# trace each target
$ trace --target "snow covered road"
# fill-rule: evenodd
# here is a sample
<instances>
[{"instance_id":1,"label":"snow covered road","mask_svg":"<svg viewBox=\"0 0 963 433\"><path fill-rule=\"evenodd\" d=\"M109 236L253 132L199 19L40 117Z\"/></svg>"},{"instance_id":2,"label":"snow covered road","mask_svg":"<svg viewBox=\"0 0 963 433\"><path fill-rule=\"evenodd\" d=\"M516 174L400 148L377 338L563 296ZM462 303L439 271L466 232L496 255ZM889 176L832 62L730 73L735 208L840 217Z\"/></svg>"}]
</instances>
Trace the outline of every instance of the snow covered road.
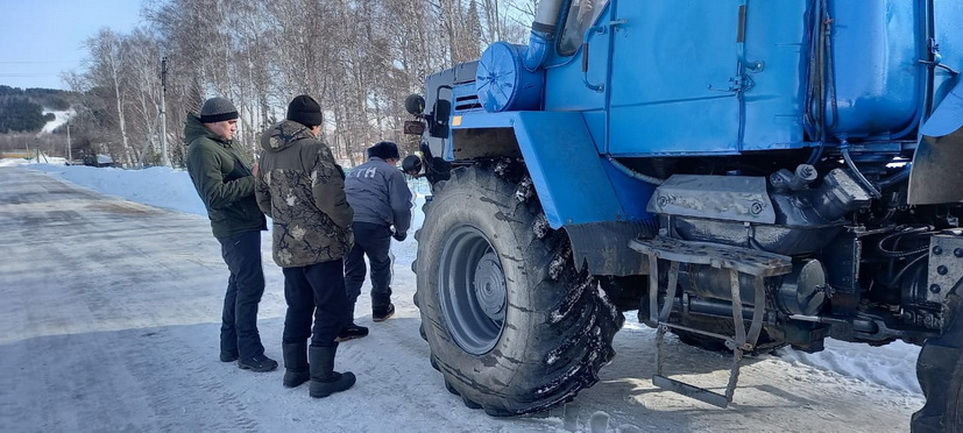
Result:
<instances>
[{"instance_id":1,"label":"snow covered road","mask_svg":"<svg viewBox=\"0 0 963 433\"><path fill-rule=\"evenodd\" d=\"M588 431L586 421L594 412L605 411L611 418L611 431L674 432L678 431L839 432L906 432L910 414L923 404L918 395L904 385L885 386L777 357L755 358L745 366L733 408L719 409L652 387L654 332L640 326L632 316L615 340L617 358L602 371L602 382L581 394L573 404L531 417L495 419L463 406L460 400L446 391L441 377L428 364L428 348L418 335L418 314L411 302L415 279L409 268L416 247L412 239L394 246L397 317L381 324L371 324L366 295L358 301L359 324L371 327L371 336L341 345L337 368L353 370L360 379L353 390L321 400L310 399L305 388L283 389L280 372L254 374L217 361L220 306L227 275L216 240L212 239L206 217L160 209L104 196L34 171L10 167L0 169L0 350L0 431L167 431L404 432L547 432ZM284 307L281 271L270 261L270 237L263 236L267 288L261 305L260 328L268 355L279 359ZM704 386L724 387L728 359L688 347L673 339L668 343L670 370Z\"/></svg>"}]
</instances>

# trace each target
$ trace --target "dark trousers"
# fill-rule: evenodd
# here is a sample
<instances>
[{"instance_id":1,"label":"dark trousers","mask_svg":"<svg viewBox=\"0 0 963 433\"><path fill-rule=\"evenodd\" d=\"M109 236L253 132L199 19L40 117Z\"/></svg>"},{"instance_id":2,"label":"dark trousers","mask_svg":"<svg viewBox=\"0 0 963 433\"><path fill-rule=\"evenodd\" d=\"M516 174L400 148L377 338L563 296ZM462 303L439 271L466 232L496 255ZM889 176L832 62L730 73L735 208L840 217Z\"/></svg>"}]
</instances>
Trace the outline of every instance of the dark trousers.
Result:
<instances>
[{"instance_id":1,"label":"dark trousers","mask_svg":"<svg viewBox=\"0 0 963 433\"><path fill-rule=\"evenodd\" d=\"M248 359L265 353L261 343L257 326L258 305L261 299L265 286L261 258L261 236L259 231L252 231L219 240L222 247L222 256L230 271L230 275L222 312L221 341L221 352L227 354L236 354L243 359Z\"/></svg>"},{"instance_id":2,"label":"dark trousers","mask_svg":"<svg viewBox=\"0 0 963 433\"><path fill-rule=\"evenodd\" d=\"M338 345L334 341L344 322L344 312L347 307L343 270L343 261L340 259L302 267L283 268L285 280L285 299L288 306L283 334L283 344L303 344L311 336L311 346L332 347Z\"/></svg>"},{"instance_id":3,"label":"dark trousers","mask_svg":"<svg viewBox=\"0 0 963 433\"><path fill-rule=\"evenodd\" d=\"M390 227L383 225L356 221L353 225L355 244L345 259L345 281L349 305L353 306L359 295L366 276L366 267L364 258L366 255L371 265L371 288L372 309L385 309L390 304L391 290L390 286L391 278L391 265L390 250L391 232Z\"/></svg>"}]
</instances>

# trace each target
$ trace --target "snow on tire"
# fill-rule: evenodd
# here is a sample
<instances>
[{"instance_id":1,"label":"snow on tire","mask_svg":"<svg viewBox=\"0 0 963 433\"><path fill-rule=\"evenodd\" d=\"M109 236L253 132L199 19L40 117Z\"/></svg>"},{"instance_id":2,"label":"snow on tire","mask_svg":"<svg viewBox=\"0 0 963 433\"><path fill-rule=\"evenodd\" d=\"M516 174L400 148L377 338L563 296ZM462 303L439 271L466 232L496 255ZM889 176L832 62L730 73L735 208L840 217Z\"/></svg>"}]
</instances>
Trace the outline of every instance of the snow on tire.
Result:
<instances>
[{"instance_id":1,"label":"snow on tire","mask_svg":"<svg viewBox=\"0 0 963 433\"><path fill-rule=\"evenodd\" d=\"M532 228L542 216L538 200L516 200L516 187L481 167L455 169L449 182L436 190L432 201L426 205L426 219L419 234L416 295L434 364L444 376L449 389L459 394L468 407L479 407L495 417L535 412L572 399L580 390L598 382L597 371L614 357L611 340L624 321L590 275L573 267L568 239L562 231L551 231L540 238ZM560 257L566 257L567 266L549 266Z\"/></svg>"}]
</instances>

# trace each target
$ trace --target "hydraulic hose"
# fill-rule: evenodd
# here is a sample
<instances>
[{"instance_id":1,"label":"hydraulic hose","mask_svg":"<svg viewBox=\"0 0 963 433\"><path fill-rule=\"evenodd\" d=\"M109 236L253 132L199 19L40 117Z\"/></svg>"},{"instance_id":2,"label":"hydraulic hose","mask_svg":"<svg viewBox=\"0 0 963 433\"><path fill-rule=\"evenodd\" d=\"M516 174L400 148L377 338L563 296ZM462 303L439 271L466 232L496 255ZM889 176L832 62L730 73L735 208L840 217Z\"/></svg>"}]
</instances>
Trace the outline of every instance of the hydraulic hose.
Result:
<instances>
[{"instance_id":1,"label":"hydraulic hose","mask_svg":"<svg viewBox=\"0 0 963 433\"><path fill-rule=\"evenodd\" d=\"M872 197L877 199L882 196L880 192L861 172L855 164L849 152L849 150L844 140L843 144L840 148L844 161L860 182L869 192Z\"/></svg>"},{"instance_id":2,"label":"hydraulic hose","mask_svg":"<svg viewBox=\"0 0 963 433\"><path fill-rule=\"evenodd\" d=\"M658 186L663 184L666 180L640 173L626 166L611 156L607 156L607 160L617 169L624 174L634 179L640 180L644 182Z\"/></svg>"},{"instance_id":3,"label":"hydraulic hose","mask_svg":"<svg viewBox=\"0 0 963 433\"><path fill-rule=\"evenodd\" d=\"M909 177L911 170L909 166L908 166L898 173L891 176L877 183L881 191L893 185L901 182Z\"/></svg>"}]
</instances>

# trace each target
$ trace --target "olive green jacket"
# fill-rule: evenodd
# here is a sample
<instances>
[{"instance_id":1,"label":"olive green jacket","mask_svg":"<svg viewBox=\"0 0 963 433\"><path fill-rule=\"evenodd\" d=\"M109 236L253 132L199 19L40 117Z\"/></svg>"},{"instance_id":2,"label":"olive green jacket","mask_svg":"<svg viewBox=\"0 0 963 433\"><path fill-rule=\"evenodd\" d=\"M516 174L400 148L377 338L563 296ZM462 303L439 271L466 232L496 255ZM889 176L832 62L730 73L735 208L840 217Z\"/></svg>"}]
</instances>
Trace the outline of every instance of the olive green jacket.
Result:
<instances>
[{"instance_id":1,"label":"olive green jacket","mask_svg":"<svg viewBox=\"0 0 963 433\"><path fill-rule=\"evenodd\" d=\"M343 172L336 163L329 148L311 134L305 126L291 121L284 121L266 131L260 139L262 151L255 189L259 208L273 220L273 256L276 263L283 268L300 267L341 259L353 247L353 235L352 228L353 212L345 197Z\"/></svg>"},{"instance_id":2,"label":"olive green jacket","mask_svg":"<svg viewBox=\"0 0 963 433\"><path fill-rule=\"evenodd\" d=\"M254 178L249 165L231 142L225 140L203 125L195 115L189 114L186 121L184 132L185 142L188 146L186 159L188 171L196 189L207 210L214 236L219 239L225 239L245 232L266 230L265 217L258 208L254 193Z\"/></svg>"}]
</instances>

